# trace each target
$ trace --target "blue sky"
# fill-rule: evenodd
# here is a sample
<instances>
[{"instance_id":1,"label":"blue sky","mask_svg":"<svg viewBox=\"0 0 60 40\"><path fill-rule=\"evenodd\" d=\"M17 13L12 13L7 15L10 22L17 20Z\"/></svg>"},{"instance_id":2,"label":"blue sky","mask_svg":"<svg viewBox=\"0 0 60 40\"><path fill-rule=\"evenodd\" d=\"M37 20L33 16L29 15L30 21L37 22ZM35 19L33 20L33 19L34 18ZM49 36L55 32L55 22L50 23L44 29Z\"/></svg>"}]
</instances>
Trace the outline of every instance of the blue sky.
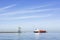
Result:
<instances>
[{"instance_id":1,"label":"blue sky","mask_svg":"<svg viewBox=\"0 0 60 40\"><path fill-rule=\"evenodd\" d=\"M60 31L60 0L0 0L0 31L6 31L4 30L12 31L16 31L18 27L21 27L21 30L26 31L33 31L35 28L42 29L53 32L60 32L59 29Z\"/></svg>"}]
</instances>

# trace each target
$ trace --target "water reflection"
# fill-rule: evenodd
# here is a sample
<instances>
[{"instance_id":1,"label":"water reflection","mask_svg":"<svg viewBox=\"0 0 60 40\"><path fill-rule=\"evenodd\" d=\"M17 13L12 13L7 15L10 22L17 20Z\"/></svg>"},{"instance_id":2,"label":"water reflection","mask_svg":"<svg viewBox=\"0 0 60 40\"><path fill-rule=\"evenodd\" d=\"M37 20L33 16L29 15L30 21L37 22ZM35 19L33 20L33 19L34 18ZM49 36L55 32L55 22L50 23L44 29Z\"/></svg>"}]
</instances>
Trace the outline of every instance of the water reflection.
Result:
<instances>
[{"instance_id":1,"label":"water reflection","mask_svg":"<svg viewBox=\"0 0 60 40\"><path fill-rule=\"evenodd\" d=\"M40 33L35 33L35 40L39 40Z\"/></svg>"},{"instance_id":2,"label":"water reflection","mask_svg":"<svg viewBox=\"0 0 60 40\"><path fill-rule=\"evenodd\" d=\"M18 33L18 35L17 40L20 40L20 34L22 33Z\"/></svg>"},{"instance_id":3,"label":"water reflection","mask_svg":"<svg viewBox=\"0 0 60 40\"><path fill-rule=\"evenodd\" d=\"M48 34L42 33L0 33L0 40L60 40L60 35L59 37L60 33L59 34L57 33L53 33L55 34L51 33L46 33Z\"/></svg>"},{"instance_id":4,"label":"water reflection","mask_svg":"<svg viewBox=\"0 0 60 40\"><path fill-rule=\"evenodd\" d=\"M20 33L18 33L17 37L18 35L17 40L29 40L27 39L32 40L39 40L40 39L39 36L40 38L40 33L34 33L34 37L31 33L30 36L28 32L28 34L24 33L26 34ZM23 34L23 35L22 36L22 34Z\"/></svg>"}]
</instances>

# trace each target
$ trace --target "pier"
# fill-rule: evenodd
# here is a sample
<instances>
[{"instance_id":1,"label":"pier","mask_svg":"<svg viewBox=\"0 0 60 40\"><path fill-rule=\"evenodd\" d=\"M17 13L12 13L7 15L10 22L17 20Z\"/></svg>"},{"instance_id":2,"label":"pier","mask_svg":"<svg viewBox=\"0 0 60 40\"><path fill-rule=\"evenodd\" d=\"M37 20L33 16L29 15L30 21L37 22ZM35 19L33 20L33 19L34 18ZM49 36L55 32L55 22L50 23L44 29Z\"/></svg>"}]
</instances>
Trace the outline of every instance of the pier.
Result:
<instances>
[{"instance_id":1,"label":"pier","mask_svg":"<svg viewBox=\"0 0 60 40\"><path fill-rule=\"evenodd\" d=\"M18 31L14 32L15 31L11 32L13 31L7 31L3 32L5 31L1 32L0 33L21 33L21 29L22 28L18 27Z\"/></svg>"}]
</instances>

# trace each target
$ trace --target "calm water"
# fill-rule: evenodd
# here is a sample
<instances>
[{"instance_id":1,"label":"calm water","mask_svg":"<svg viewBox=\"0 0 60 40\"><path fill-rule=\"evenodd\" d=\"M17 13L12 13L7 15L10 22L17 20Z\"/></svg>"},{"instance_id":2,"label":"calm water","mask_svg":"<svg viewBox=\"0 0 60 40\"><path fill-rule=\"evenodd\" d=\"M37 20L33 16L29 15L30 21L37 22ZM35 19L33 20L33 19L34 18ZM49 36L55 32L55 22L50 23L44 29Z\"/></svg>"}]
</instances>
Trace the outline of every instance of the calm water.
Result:
<instances>
[{"instance_id":1,"label":"calm water","mask_svg":"<svg viewBox=\"0 0 60 40\"><path fill-rule=\"evenodd\" d=\"M41 34L37 33L19 33L21 34L17 33L0 33L0 40L60 40L60 33L39 33Z\"/></svg>"}]
</instances>

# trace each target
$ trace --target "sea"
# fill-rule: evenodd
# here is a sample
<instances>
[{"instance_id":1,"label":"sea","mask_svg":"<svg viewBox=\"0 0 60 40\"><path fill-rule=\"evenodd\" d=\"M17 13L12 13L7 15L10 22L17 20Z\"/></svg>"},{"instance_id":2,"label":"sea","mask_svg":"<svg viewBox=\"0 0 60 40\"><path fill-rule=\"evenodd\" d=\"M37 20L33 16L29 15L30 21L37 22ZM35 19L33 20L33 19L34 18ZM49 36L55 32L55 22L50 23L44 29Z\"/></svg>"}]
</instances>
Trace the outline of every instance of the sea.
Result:
<instances>
[{"instance_id":1,"label":"sea","mask_svg":"<svg viewBox=\"0 0 60 40\"><path fill-rule=\"evenodd\" d=\"M60 33L0 33L0 40L60 40Z\"/></svg>"}]
</instances>

